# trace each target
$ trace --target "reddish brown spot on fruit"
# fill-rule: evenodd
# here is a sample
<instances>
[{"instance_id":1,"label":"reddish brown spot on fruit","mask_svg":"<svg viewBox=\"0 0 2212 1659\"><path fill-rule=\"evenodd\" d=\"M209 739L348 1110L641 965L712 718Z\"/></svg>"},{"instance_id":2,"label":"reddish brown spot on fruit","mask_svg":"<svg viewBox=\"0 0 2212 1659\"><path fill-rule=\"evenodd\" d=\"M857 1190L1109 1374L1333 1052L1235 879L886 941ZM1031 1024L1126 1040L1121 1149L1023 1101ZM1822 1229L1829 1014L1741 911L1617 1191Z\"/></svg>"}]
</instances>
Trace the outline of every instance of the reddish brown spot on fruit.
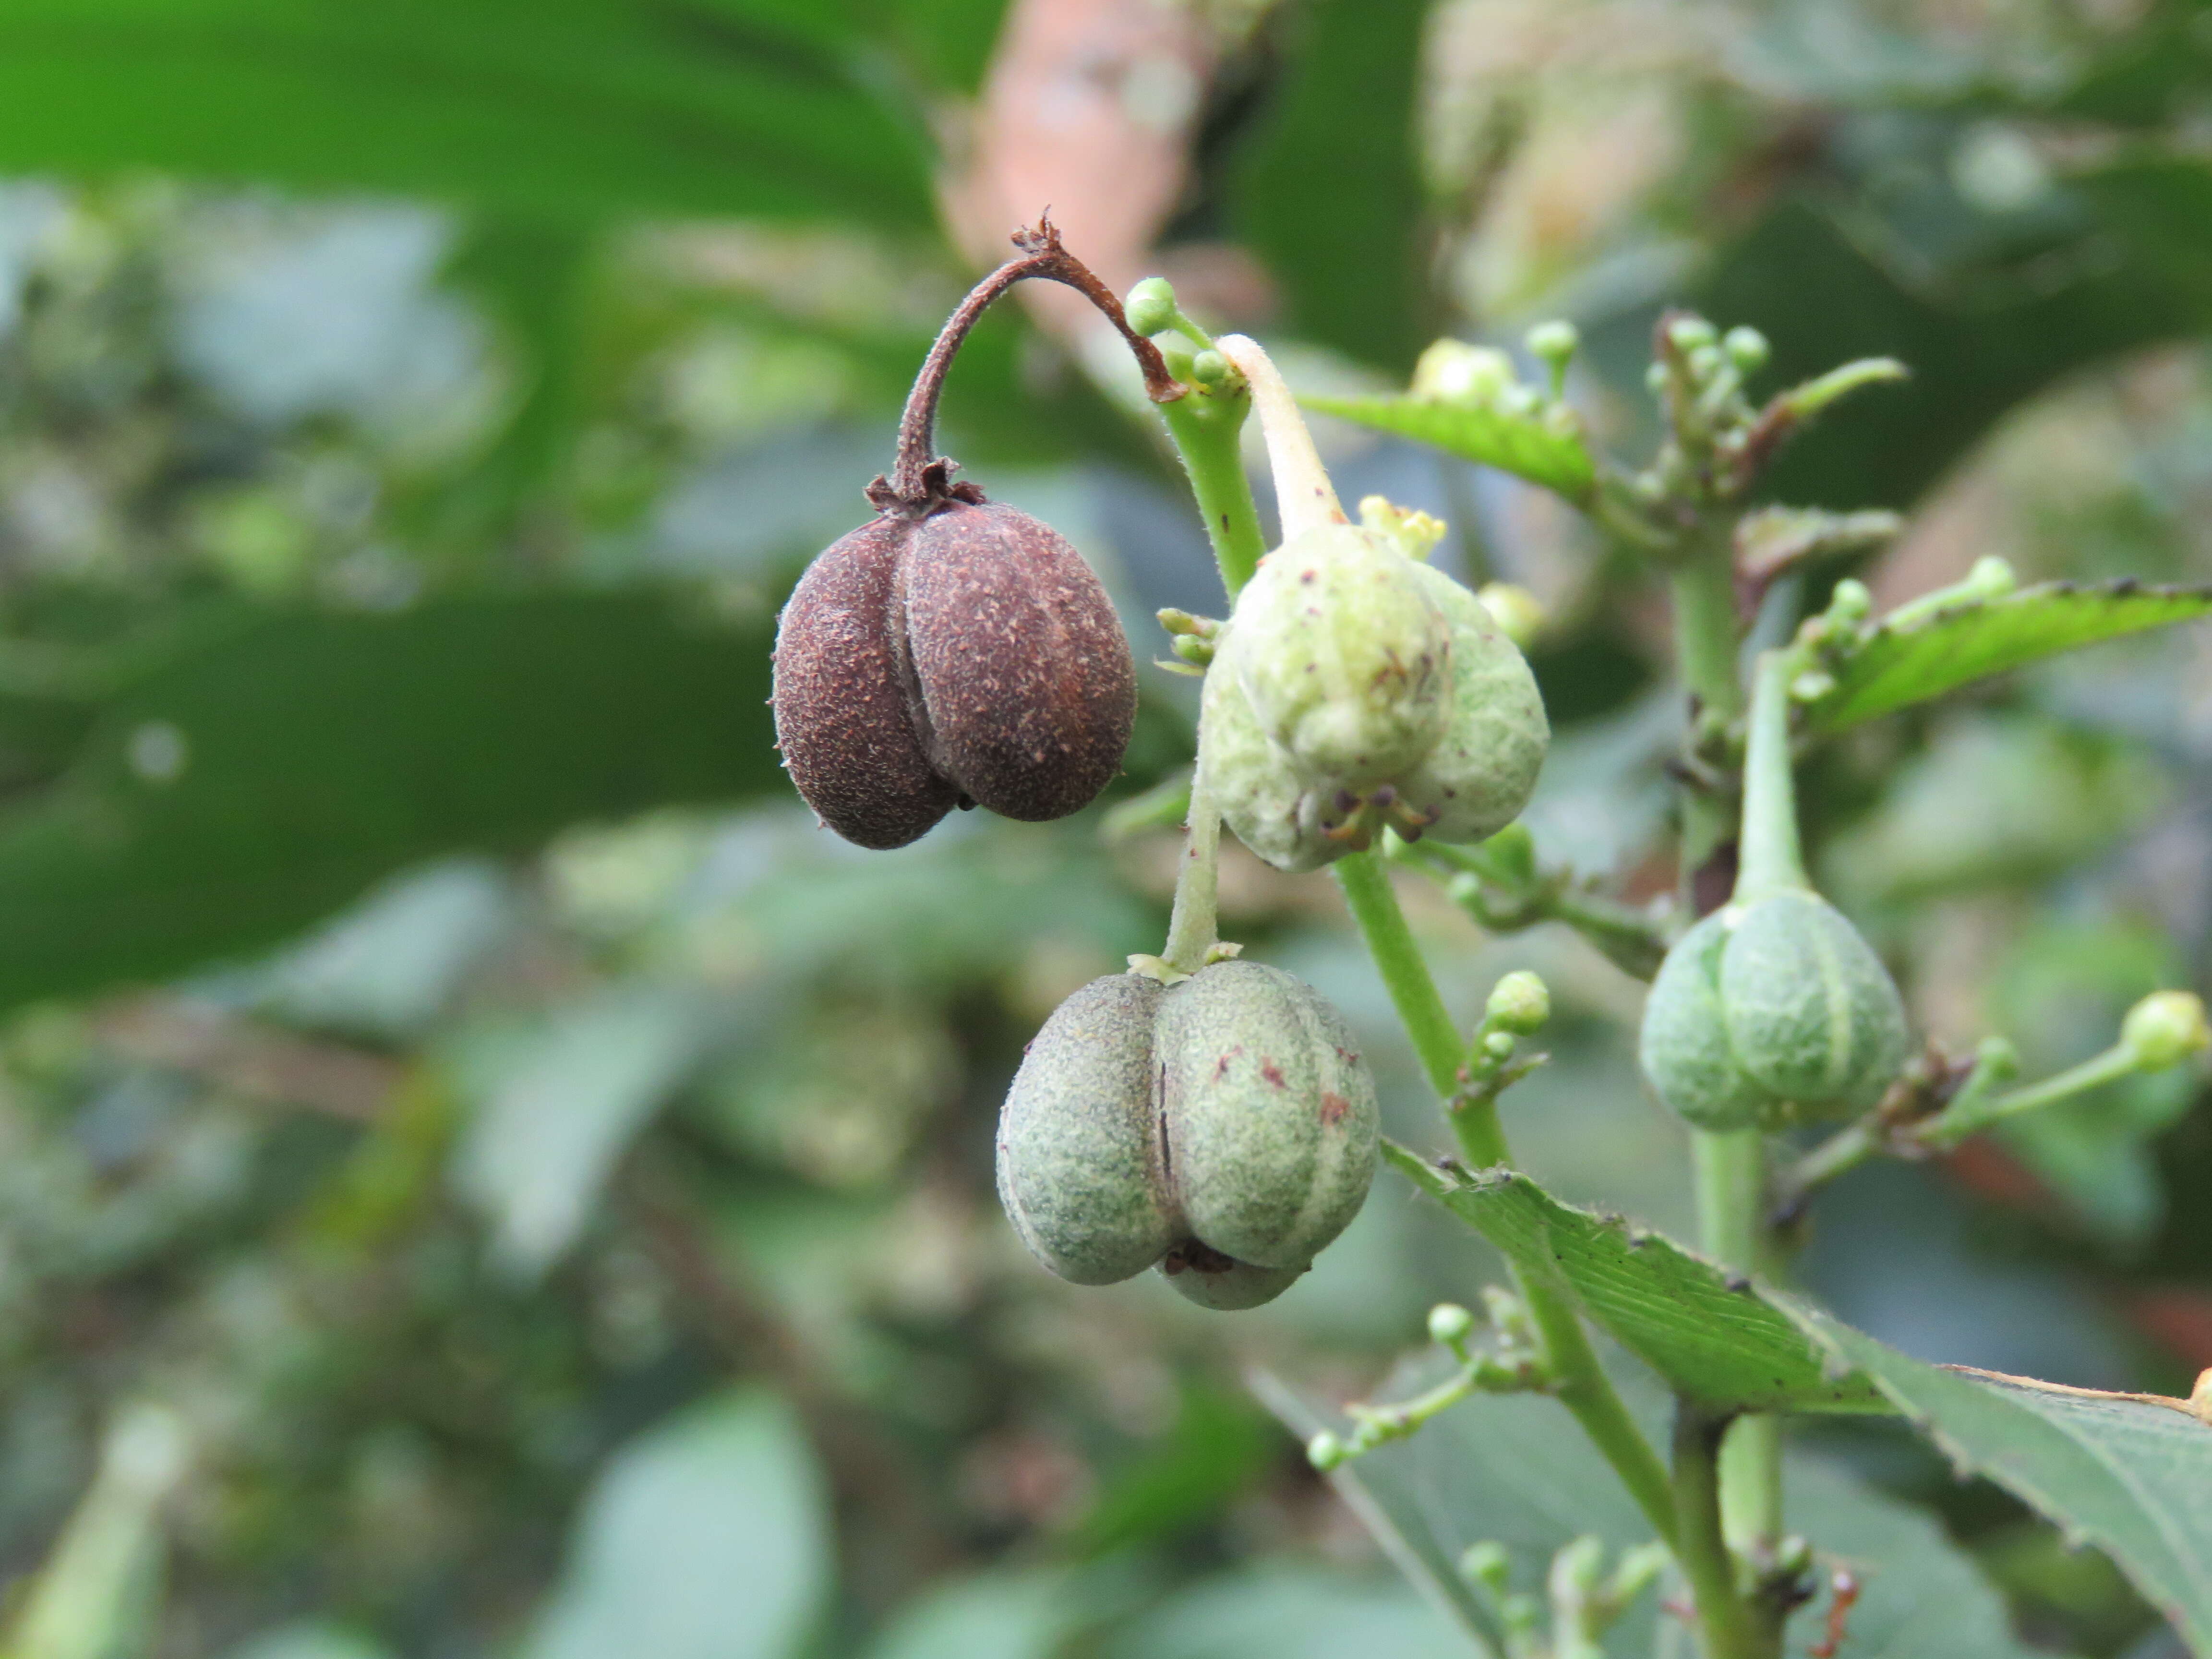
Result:
<instances>
[{"instance_id":1,"label":"reddish brown spot on fruit","mask_svg":"<svg viewBox=\"0 0 2212 1659\"><path fill-rule=\"evenodd\" d=\"M1286 1082L1284 1074L1279 1066L1273 1060L1264 1060L1261 1066L1261 1077L1271 1085L1279 1089L1285 1087Z\"/></svg>"},{"instance_id":2,"label":"reddish brown spot on fruit","mask_svg":"<svg viewBox=\"0 0 2212 1659\"><path fill-rule=\"evenodd\" d=\"M1351 1109L1351 1103L1346 1097L1331 1091L1323 1091L1320 1103L1322 1121L1325 1124L1333 1126L1341 1121Z\"/></svg>"}]
</instances>

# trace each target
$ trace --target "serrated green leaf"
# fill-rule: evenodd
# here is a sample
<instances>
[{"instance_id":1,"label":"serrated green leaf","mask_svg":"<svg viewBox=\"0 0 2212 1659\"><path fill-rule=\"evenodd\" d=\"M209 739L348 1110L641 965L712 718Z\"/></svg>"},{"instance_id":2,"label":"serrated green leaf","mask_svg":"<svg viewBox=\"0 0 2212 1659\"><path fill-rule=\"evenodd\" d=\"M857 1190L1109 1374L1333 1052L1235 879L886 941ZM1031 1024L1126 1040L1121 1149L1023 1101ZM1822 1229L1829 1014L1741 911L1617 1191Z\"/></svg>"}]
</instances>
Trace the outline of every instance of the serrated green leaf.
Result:
<instances>
[{"instance_id":1,"label":"serrated green leaf","mask_svg":"<svg viewBox=\"0 0 2212 1659\"><path fill-rule=\"evenodd\" d=\"M1302 405L1316 412L1414 440L1468 460L1494 467L1552 490L1578 505L1587 502L1595 492L1597 469L1580 434L1554 431L1538 419L1484 407L1393 395L1358 397L1301 396Z\"/></svg>"},{"instance_id":2,"label":"serrated green leaf","mask_svg":"<svg viewBox=\"0 0 2212 1659\"><path fill-rule=\"evenodd\" d=\"M2124 580L2095 586L2052 581L1995 599L1966 601L1917 617L1898 627L1881 626L1834 670L1835 686L1807 708L1806 724L1811 732L1830 732L1942 695L1977 679L2018 668L2062 652L2212 613L2212 588L2148 586Z\"/></svg>"},{"instance_id":3,"label":"serrated green leaf","mask_svg":"<svg viewBox=\"0 0 2212 1659\"><path fill-rule=\"evenodd\" d=\"M654 595L549 595L450 599L392 614L264 612L237 622L142 675L104 708L66 776L0 823L0 1007L170 974L283 939L403 866L447 851L526 849L569 823L623 816L662 804L720 801L783 787L771 747L766 622L729 629L689 620Z\"/></svg>"},{"instance_id":4,"label":"serrated green leaf","mask_svg":"<svg viewBox=\"0 0 2212 1659\"><path fill-rule=\"evenodd\" d=\"M812 219L844 213L911 229L930 223L931 196L920 129L869 89L832 11L756 0L663 9L619 0L477 0L459 6L411 0L352 7L318 0L21 0L0 17L0 171L82 174L145 167L325 189L393 191L567 220L673 212Z\"/></svg>"},{"instance_id":5,"label":"serrated green leaf","mask_svg":"<svg viewBox=\"0 0 2212 1659\"><path fill-rule=\"evenodd\" d=\"M1828 1374L1837 1368L1787 1316L1746 1281L1737 1280L1659 1235L1558 1202L1527 1176L1501 1169L1466 1175L1425 1163L1392 1146L1386 1153L1413 1181L1484 1236L1525 1274L1565 1289L1610 1335L1660 1373L1672 1388L1723 1410L1881 1413L1888 1409L1882 1395L1863 1376Z\"/></svg>"},{"instance_id":6,"label":"serrated green leaf","mask_svg":"<svg viewBox=\"0 0 2212 1659\"><path fill-rule=\"evenodd\" d=\"M2143 1594L2172 1619L2196 1654L2212 1655L2212 1431L2180 1401L2059 1388L2029 1381L1938 1368L1906 1357L1814 1309L1794 1310L1800 1326L1841 1362L1858 1368L1966 1469L1985 1474L2069 1530L2104 1548Z\"/></svg>"}]
</instances>

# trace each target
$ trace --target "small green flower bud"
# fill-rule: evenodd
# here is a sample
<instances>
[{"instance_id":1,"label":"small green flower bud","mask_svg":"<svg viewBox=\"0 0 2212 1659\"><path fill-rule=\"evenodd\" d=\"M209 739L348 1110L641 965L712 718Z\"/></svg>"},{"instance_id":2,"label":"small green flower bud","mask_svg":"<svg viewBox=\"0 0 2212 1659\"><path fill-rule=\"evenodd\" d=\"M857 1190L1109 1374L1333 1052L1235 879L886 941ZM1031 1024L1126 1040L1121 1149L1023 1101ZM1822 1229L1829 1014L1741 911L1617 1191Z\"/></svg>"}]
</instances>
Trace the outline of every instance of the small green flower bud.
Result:
<instances>
[{"instance_id":1,"label":"small green flower bud","mask_svg":"<svg viewBox=\"0 0 2212 1659\"><path fill-rule=\"evenodd\" d=\"M1990 555L1978 559L1962 586L1974 597L1993 599L2006 597L2016 590L2017 579L2008 562L1998 556Z\"/></svg>"},{"instance_id":2,"label":"small green flower bud","mask_svg":"<svg viewBox=\"0 0 2212 1659\"><path fill-rule=\"evenodd\" d=\"M1741 373L1747 375L1753 374L1765 366L1771 356L1771 347L1765 337L1759 331L1746 325L1729 329L1723 339L1722 345L1729 360Z\"/></svg>"},{"instance_id":3,"label":"small green flower bud","mask_svg":"<svg viewBox=\"0 0 2212 1659\"><path fill-rule=\"evenodd\" d=\"M1229 380L1231 371L1228 361L1218 351L1209 349L1197 353L1192 359L1189 374L1192 380L1200 386L1208 387L1218 386Z\"/></svg>"},{"instance_id":4,"label":"small green flower bud","mask_svg":"<svg viewBox=\"0 0 2212 1659\"><path fill-rule=\"evenodd\" d=\"M1541 604L1528 589L1510 583L1490 582L1477 591L1477 597L1495 620L1502 632L1518 647L1526 650L1542 630L1547 617Z\"/></svg>"},{"instance_id":5,"label":"small green flower bud","mask_svg":"<svg viewBox=\"0 0 2212 1659\"><path fill-rule=\"evenodd\" d=\"M1331 1431L1322 1431L1315 1434L1307 1443L1306 1450L1309 1462L1315 1469L1326 1473L1340 1466L1347 1457L1348 1450L1341 1438Z\"/></svg>"},{"instance_id":6,"label":"small green flower bud","mask_svg":"<svg viewBox=\"0 0 2212 1659\"><path fill-rule=\"evenodd\" d=\"M1655 361L1646 368L1644 380L1647 390L1656 396L1665 392L1669 381L1669 371L1665 362Z\"/></svg>"},{"instance_id":7,"label":"small green flower bud","mask_svg":"<svg viewBox=\"0 0 2212 1659\"><path fill-rule=\"evenodd\" d=\"M2167 1069L2212 1044L2212 1028L2208 1028L2206 1011L2201 1000L2191 993L2168 990L2152 994L2137 1003L2126 1015L2121 1029L2121 1044L2131 1051L2139 1067L2147 1072Z\"/></svg>"},{"instance_id":8,"label":"small green flower bud","mask_svg":"<svg viewBox=\"0 0 2212 1659\"><path fill-rule=\"evenodd\" d=\"M1512 360L1497 348L1473 345L1453 338L1439 339L1425 350L1416 365L1410 388L1412 396L1423 400L1486 405L1494 402L1516 382Z\"/></svg>"},{"instance_id":9,"label":"small green flower bud","mask_svg":"<svg viewBox=\"0 0 2212 1659\"><path fill-rule=\"evenodd\" d=\"M1602 1539L1593 1534L1583 1534L1570 1541L1553 1555L1547 1585L1555 1601L1579 1608L1598 1597L1603 1586L1605 1548Z\"/></svg>"},{"instance_id":10,"label":"small green flower bud","mask_svg":"<svg viewBox=\"0 0 2212 1659\"><path fill-rule=\"evenodd\" d=\"M1460 1557L1459 1570L1466 1578L1488 1590L1493 1596L1503 1597L1510 1591L1512 1571L1511 1557L1504 1544L1492 1539L1470 1545Z\"/></svg>"},{"instance_id":11,"label":"small green flower bud","mask_svg":"<svg viewBox=\"0 0 2212 1659\"><path fill-rule=\"evenodd\" d=\"M1480 1045L1485 1054L1494 1060L1503 1060L1510 1057L1515 1048L1515 1038L1510 1031L1492 1031L1483 1038Z\"/></svg>"},{"instance_id":12,"label":"small green flower bud","mask_svg":"<svg viewBox=\"0 0 2212 1659\"><path fill-rule=\"evenodd\" d=\"M1516 970L1502 977L1494 988L1485 1007L1486 1022L1506 1032L1524 1036L1534 1034L1550 1018L1551 1006L1547 988L1538 975L1529 970Z\"/></svg>"},{"instance_id":13,"label":"small green flower bud","mask_svg":"<svg viewBox=\"0 0 2212 1659\"><path fill-rule=\"evenodd\" d=\"M1717 374L1726 360L1719 347L1712 344L1703 344L1687 353L1687 365L1692 375L1700 381L1710 380Z\"/></svg>"},{"instance_id":14,"label":"small green flower bud","mask_svg":"<svg viewBox=\"0 0 2212 1659\"><path fill-rule=\"evenodd\" d=\"M1197 635L1177 635L1170 642L1170 649L1178 659L1203 666L1210 664L1213 659L1216 648L1213 641Z\"/></svg>"},{"instance_id":15,"label":"small green flower bud","mask_svg":"<svg viewBox=\"0 0 2212 1659\"><path fill-rule=\"evenodd\" d=\"M1873 601L1870 591L1863 582L1853 578L1844 578L1837 583L1832 592L1826 615L1838 623L1856 624L1866 619L1872 613Z\"/></svg>"},{"instance_id":16,"label":"small green flower bud","mask_svg":"<svg viewBox=\"0 0 2212 1659\"><path fill-rule=\"evenodd\" d=\"M1474 1328L1474 1316L1468 1310L1456 1304L1441 1303L1432 1308L1428 1316L1427 1328L1431 1340L1439 1345L1451 1346L1464 1342Z\"/></svg>"},{"instance_id":17,"label":"small green flower bud","mask_svg":"<svg viewBox=\"0 0 2212 1659\"><path fill-rule=\"evenodd\" d=\"M1555 373L1563 371L1579 347L1579 332L1572 323L1559 319L1540 323L1530 329L1525 337L1525 345L1532 355L1553 368Z\"/></svg>"},{"instance_id":18,"label":"small green flower bud","mask_svg":"<svg viewBox=\"0 0 2212 1659\"><path fill-rule=\"evenodd\" d=\"M1164 277L1154 276L1141 280L1131 289L1123 306L1131 329L1139 335L1149 337L1175 328L1178 313L1177 301L1170 283Z\"/></svg>"},{"instance_id":19,"label":"small green flower bud","mask_svg":"<svg viewBox=\"0 0 2212 1659\"><path fill-rule=\"evenodd\" d=\"M1715 327L1705 319L1692 314L1674 318L1668 325L1668 340L1676 351L1686 354L1715 345L1717 337Z\"/></svg>"}]
</instances>

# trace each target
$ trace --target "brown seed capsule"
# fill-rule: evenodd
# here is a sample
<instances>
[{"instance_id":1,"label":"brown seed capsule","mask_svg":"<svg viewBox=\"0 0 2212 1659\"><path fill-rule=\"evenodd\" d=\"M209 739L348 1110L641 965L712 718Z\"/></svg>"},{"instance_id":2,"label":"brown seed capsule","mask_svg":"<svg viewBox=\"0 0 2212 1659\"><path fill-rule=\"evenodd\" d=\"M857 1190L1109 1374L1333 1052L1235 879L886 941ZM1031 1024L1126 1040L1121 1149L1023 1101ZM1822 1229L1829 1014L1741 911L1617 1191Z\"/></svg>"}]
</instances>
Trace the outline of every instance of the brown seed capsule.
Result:
<instances>
[{"instance_id":1,"label":"brown seed capsule","mask_svg":"<svg viewBox=\"0 0 2212 1659\"><path fill-rule=\"evenodd\" d=\"M919 838L955 805L979 805L1021 821L1056 819L1087 805L1118 771L1133 724L1137 694L1130 649L1104 588L1069 542L1035 519L950 478L952 464L929 454L935 404L946 368L976 314L1015 280L1040 276L1078 286L1121 324L1120 306L1045 226L1016 239L1025 252L980 285L945 326L908 400L895 471L867 491L880 516L835 544L805 574L781 618L774 659L775 725L785 764L799 792L829 827L864 848L894 848ZM1157 398L1181 395L1149 343L1133 337Z\"/></svg>"}]
</instances>

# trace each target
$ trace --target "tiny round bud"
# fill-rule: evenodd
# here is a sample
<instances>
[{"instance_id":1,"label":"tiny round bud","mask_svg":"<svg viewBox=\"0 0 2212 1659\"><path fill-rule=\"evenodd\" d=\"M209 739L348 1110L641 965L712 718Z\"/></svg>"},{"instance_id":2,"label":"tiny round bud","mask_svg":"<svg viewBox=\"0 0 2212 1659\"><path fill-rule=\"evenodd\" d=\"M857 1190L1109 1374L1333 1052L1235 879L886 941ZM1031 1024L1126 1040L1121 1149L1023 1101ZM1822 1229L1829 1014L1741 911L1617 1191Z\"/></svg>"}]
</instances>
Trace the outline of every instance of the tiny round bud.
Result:
<instances>
[{"instance_id":1,"label":"tiny round bud","mask_svg":"<svg viewBox=\"0 0 2212 1659\"><path fill-rule=\"evenodd\" d=\"M1486 584L1475 595L1506 635L1516 646L1525 649L1540 633L1546 619L1542 605L1529 590L1511 583L1494 582Z\"/></svg>"},{"instance_id":2,"label":"tiny round bud","mask_svg":"<svg viewBox=\"0 0 2212 1659\"><path fill-rule=\"evenodd\" d=\"M1547 988L1538 975L1528 970L1516 970L1502 977L1492 990L1486 1007L1486 1019L1502 1031L1525 1036L1534 1034L1549 1019L1551 1006Z\"/></svg>"},{"instance_id":3,"label":"tiny round bud","mask_svg":"<svg viewBox=\"0 0 2212 1659\"><path fill-rule=\"evenodd\" d=\"M1428 1331L1431 1340L1440 1345L1451 1346L1464 1341L1474 1328L1474 1316L1468 1310L1456 1304L1441 1303L1432 1308L1428 1316Z\"/></svg>"},{"instance_id":4,"label":"tiny round bud","mask_svg":"<svg viewBox=\"0 0 2212 1659\"><path fill-rule=\"evenodd\" d=\"M1178 634L1170 641L1170 649L1176 657L1185 661L1203 666L1210 665L1215 656L1216 647L1213 640L1194 634Z\"/></svg>"},{"instance_id":5,"label":"tiny round bud","mask_svg":"<svg viewBox=\"0 0 2212 1659\"><path fill-rule=\"evenodd\" d=\"M1140 336L1151 336L1175 327L1179 309L1172 286L1164 277L1154 276L1141 280L1130 289L1123 306L1131 329Z\"/></svg>"},{"instance_id":6,"label":"tiny round bud","mask_svg":"<svg viewBox=\"0 0 2212 1659\"><path fill-rule=\"evenodd\" d=\"M2000 556L1992 555L1978 558L1968 574L1965 585L1977 598L1992 599L2006 597L2016 589L2017 579L2008 562Z\"/></svg>"},{"instance_id":7,"label":"tiny round bud","mask_svg":"<svg viewBox=\"0 0 2212 1659\"><path fill-rule=\"evenodd\" d=\"M1510 1588L1512 1567L1510 1553L1503 1544L1490 1539L1472 1545L1460 1556L1460 1571L1468 1579L1502 1596Z\"/></svg>"},{"instance_id":8,"label":"tiny round bud","mask_svg":"<svg viewBox=\"0 0 2212 1659\"><path fill-rule=\"evenodd\" d=\"M1515 1038L1510 1031L1492 1031L1483 1038L1481 1045L1484 1053L1494 1060L1503 1060L1511 1056L1515 1047Z\"/></svg>"},{"instance_id":9,"label":"tiny round bud","mask_svg":"<svg viewBox=\"0 0 2212 1659\"><path fill-rule=\"evenodd\" d=\"M1516 377L1511 359L1494 347L1479 346L1448 337L1436 341L1424 351L1415 368L1410 391L1415 398L1441 401L1485 404L1492 401L1513 385Z\"/></svg>"},{"instance_id":10,"label":"tiny round bud","mask_svg":"<svg viewBox=\"0 0 2212 1659\"><path fill-rule=\"evenodd\" d=\"M1747 325L1740 325L1728 331L1721 343L1729 360L1741 374L1753 374L1765 366L1771 356L1771 347L1765 337L1759 331Z\"/></svg>"},{"instance_id":11,"label":"tiny round bud","mask_svg":"<svg viewBox=\"0 0 2212 1659\"><path fill-rule=\"evenodd\" d=\"M1717 339L1717 331L1711 324L1704 319L1694 315L1684 315L1674 319L1668 325L1668 340L1675 350L1686 354L1714 345Z\"/></svg>"},{"instance_id":12,"label":"tiny round bud","mask_svg":"<svg viewBox=\"0 0 2212 1659\"><path fill-rule=\"evenodd\" d=\"M1710 380L1717 374L1726 360L1717 345L1702 344L1691 350L1686 358L1692 374L1701 380Z\"/></svg>"},{"instance_id":13,"label":"tiny round bud","mask_svg":"<svg viewBox=\"0 0 2212 1659\"><path fill-rule=\"evenodd\" d=\"M2166 1069L2212 1044L2212 1028L2209 1028L2203 1003L2192 993L2161 990L2142 1000L2126 1015L2121 1029L2121 1044L2133 1052L2137 1066L2145 1072Z\"/></svg>"},{"instance_id":14,"label":"tiny round bud","mask_svg":"<svg viewBox=\"0 0 2212 1659\"><path fill-rule=\"evenodd\" d=\"M1199 352L1192 360L1189 377L1199 385L1210 387L1219 386L1228 380L1231 372L1228 361L1218 351L1209 349Z\"/></svg>"},{"instance_id":15,"label":"tiny round bud","mask_svg":"<svg viewBox=\"0 0 2212 1659\"><path fill-rule=\"evenodd\" d=\"M1858 623L1871 614L1873 601L1870 591L1863 582L1852 578L1845 578L1837 583L1832 595L1827 615L1839 622Z\"/></svg>"},{"instance_id":16,"label":"tiny round bud","mask_svg":"<svg viewBox=\"0 0 2212 1659\"><path fill-rule=\"evenodd\" d=\"M1538 324L1530 329L1525 337L1525 344L1532 355L1557 368L1563 368L1579 347L1579 332L1572 323L1560 319Z\"/></svg>"},{"instance_id":17,"label":"tiny round bud","mask_svg":"<svg viewBox=\"0 0 2212 1659\"><path fill-rule=\"evenodd\" d=\"M1656 395L1663 392L1668 382L1669 374L1666 363L1660 362L1655 362L1647 367L1645 373L1645 383L1648 390Z\"/></svg>"},{"instance_id":18,"label":"tiny round bud","mask_svg":"<svg viewBox=\"0 0 2212 1659\"><path fill-rule=\"evenodd\" d=\"M1323 1431L1316 1433L1310 1439L1306 1449L1308 1459L1312 1467L1319 1471L1327 1472L1340 1467L1346 1459L1348 1449L1340 1437L1330 1431Z\"/></svg>"}]
</instances>

